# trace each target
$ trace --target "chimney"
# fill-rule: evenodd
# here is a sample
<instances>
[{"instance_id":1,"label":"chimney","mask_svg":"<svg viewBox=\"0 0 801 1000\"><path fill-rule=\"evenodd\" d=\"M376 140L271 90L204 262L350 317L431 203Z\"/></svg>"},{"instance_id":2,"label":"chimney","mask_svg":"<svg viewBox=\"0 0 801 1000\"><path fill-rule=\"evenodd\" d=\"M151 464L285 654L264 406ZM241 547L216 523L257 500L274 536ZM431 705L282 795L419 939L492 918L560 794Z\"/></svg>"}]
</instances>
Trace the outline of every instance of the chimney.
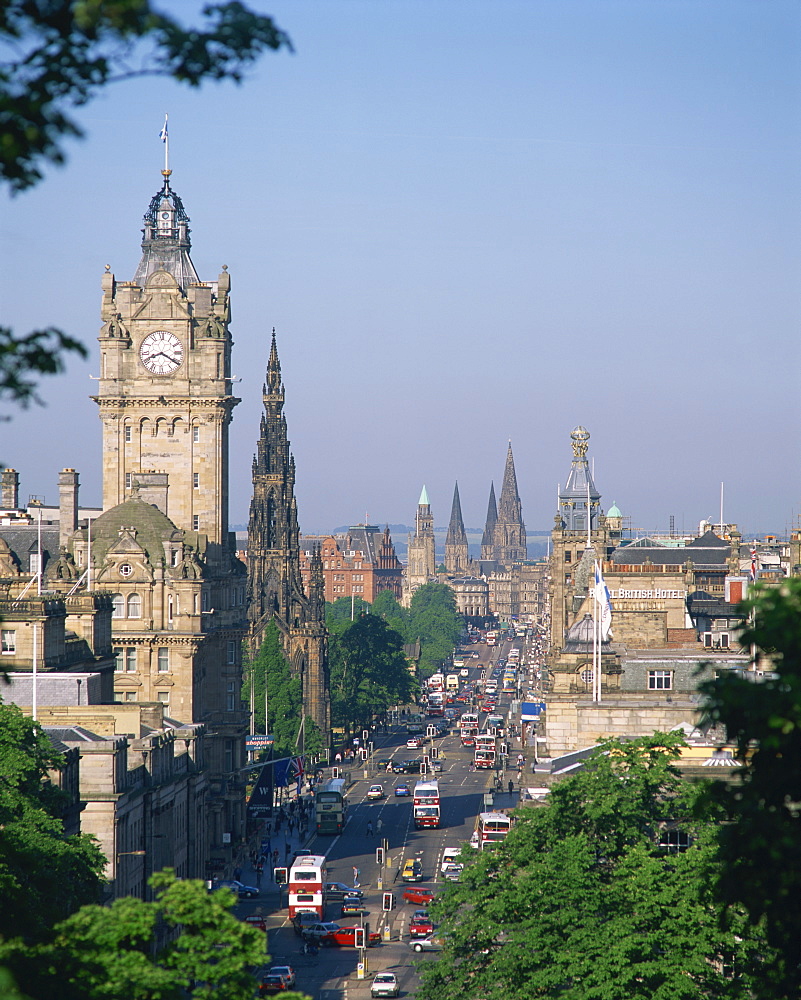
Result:
<instances>
[{"instance_id":1,"label":"chimney","mask_svg":"<svg viewBox=\"0 0 801 1000\"><path fill-rule=\"evenodd\" d=\"M138 494L140 499L155 506L166 515L168 514L167 504L168 490L168 473L162 472L147 471L133 474L133 482L138 488Z\"/></svg>"},{"instance_id":2,"label":"chimney","mask_svg":"<svg viewBox=\"0 0 801 1000\"><path fill-rule=\"evenodd\" d=\"M12 468L6 468L0 474L0 509L9 511L19 509L19 474Z\"/></svg>"},{"instance_id":3,"label":"chimney","mask_svg":"<svg viewBox=\"0 0 801 1000\"><path fill-rule=\"evenodd\" d=\"M68 543L78 526L78 503L79 475L71 468L65 468L59 475L59 544L61 548L66 548Z\"/></svg>"}]
</instances>

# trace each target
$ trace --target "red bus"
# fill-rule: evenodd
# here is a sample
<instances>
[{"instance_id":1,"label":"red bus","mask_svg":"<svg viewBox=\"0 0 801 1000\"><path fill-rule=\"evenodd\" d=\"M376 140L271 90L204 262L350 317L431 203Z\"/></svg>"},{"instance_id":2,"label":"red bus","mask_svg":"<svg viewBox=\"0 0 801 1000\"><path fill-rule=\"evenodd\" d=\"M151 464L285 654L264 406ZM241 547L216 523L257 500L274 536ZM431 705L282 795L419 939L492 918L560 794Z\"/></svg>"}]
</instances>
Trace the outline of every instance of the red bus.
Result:
<instances>
[{"instance_id":1,"label":"red bus","mask_svg":"<svg viewBox=\"0 0 801 1000\"><path fill-rule=\"evenodd\" d=\"M417 782L414 788L413 813L415 828L431 827L438 828L440 824L440 794L437 780Z\"/></svg>"}]
</instances>

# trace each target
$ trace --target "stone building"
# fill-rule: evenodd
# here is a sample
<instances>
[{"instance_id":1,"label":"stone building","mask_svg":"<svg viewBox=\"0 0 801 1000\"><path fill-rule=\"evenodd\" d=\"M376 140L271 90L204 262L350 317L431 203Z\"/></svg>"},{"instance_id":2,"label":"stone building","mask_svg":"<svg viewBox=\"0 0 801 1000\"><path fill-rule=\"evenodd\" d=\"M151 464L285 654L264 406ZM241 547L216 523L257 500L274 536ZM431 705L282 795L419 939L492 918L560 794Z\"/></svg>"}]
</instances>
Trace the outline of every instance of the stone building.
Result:
<instances>
[{"instance_id":1,"label":"stone building","mask_svg":"<svg viewBox=\"0 0 801 1000\"><path fill-rule=\"evenodd\" d=\"M445 543L445 565L447 573L457 576L466 572L469 566L468 543L463 520L458 485L458 481L454 488L454 492L451 515Z\"/></svg>"},{"instance_id":2,"label":"stone building","mask_svg":"<svg viewBox=\"0 0 801 1000\"><path fill-rule=\"evenodd\" d=\"M489 588L488 583L484 578L469 576L450 578L447 581L449 587L453 590L456 601L457 609L465 618L483 622L489 616Z\"/></svg>"},{"instance_id":3,"label":"stone building","mask_svg":"<svg viewBox=\"0 0 801 1000\"><path fill-rule=\"evenodd\" d=\"M264 411L261 418L260 432L252 468L253 492L250 508L247 549L249 641L254 651L260 646L265 628L273 620L281 632L284 649L293 673L301 679L304 715L315 722L327 740L330 733L330 701L328 671L328 642L325 624L325 583L319 545L309 555L307 584L305 590L301 567L301 552L295 488L295 463L290 451L284 407L285 395L274 329L263 391Z\"/></svg>"},{"instance_id":4,"label":"stone building","mask_svg":"<svg viewBox=\"0 0 801 1000\"><path fill-rule=\"evenodd\" d=\"M417 507L415 523L415 534L409 535L407 565L403 591L403 604L408 607L415 591L421 586L435 579L436 568L435 559L435 542L433 518L426 487L423 486Z\"/></svg>"},{"instance_id":5,"label":"stone building","mask_svg":"<svg viewBox=\"0 0 801 1000\"><path fill-rule=\"evenodd\" d=\"M300 561L301 577L305 587L310 583L315 548L319 548L325 589L325 600L331 602L343 597L358 597L371 605L379 593L388 589L399 601L402 595L403 566L397 556L388 526L382 533L376 525L355 525L345 533L334 535L302 536L300 540Z\"/></svg>"}]
</instances>

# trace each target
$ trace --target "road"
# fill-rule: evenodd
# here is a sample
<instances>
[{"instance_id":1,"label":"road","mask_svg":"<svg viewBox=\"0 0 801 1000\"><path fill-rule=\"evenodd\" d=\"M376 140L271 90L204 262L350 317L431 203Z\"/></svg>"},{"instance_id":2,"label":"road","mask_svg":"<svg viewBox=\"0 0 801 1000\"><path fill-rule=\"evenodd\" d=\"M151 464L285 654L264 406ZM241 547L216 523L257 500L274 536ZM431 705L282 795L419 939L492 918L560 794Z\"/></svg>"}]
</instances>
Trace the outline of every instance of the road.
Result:
<instances>
[{"instance_id":1,"label":"road","mask_svg":"<svg viewBox=\"0 0 801 1000\"><path fill-rule=\"evenodd\" d=\"M291 964L297 972L297 988L317 1000L368 1000L373 976L380 971L393 971L400 983L402 997L413 997L419 984L418 965L436 958L436 953L416 954L409 945L408 922L417 905L403 904L400 872L404 861L416 857L422 864L424 878L420 885L435 887L441 883L439 868L445 847L458 847L469 840L477 814L485 808L484 797L492 785L494 771L469 771L473 748L462 748L456 731L436 742L444 770L438 776L441 794L441 824L439 828L414 830L411 797L395 798L394 787L406 781L412 789L418 776L394 775L372 768L365 779L363 769L351 771L356 780L349 788L348 824L338 838L312 836L302 845L327 856L329 880L353 884L353 868L358 868L371 930L380 930L385 939L367 951L364 978L358 978L358 951L350 948L323 948L314 958L301 954L301 941L286 918L286 910L275 909L268 919L268 948L274 964ZM406 748L407 733L400 727L395 727L386 735L376 737L375 758L407 759L421 753ZM481 658L471 661L471 679L478 676L477 664L486 665L503 653L503 645L491 650L481 644L474 646ZM376 863L377 835L367 836L368 819L375 831L379 817L382 822L381 836L388 842L384 869ZM329 902L326 917L347 926L359 920L340 916L340 903ZM371 802L366 799L367 788L376 782L384 786L386 798ZM396 895L396 910L386 914L382 911L382 892L390 890ZM495 807L508 808L517 802L506 793L495 798ZM277 894L273 887L265 887L262 908L270 910L269 893ZM259 903L240 904L242 913L254 911ZM387 925L391 939L384 937Z\"/></svg>"}]
</instances>

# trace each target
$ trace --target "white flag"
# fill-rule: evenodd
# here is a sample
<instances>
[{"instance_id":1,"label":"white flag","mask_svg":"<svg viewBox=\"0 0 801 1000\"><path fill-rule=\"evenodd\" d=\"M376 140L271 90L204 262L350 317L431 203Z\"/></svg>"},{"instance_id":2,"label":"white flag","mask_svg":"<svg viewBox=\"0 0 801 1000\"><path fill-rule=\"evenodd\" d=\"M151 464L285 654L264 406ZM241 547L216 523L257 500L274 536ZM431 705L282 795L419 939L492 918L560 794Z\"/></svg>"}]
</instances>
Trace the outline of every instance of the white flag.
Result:
<instances>
[{"instance_id":1,"label":"white flag","mask_svg":"<svg viewBox=\"0 0 801 1000\"><path fill-rule=\"evenodd\" d=\"M160 130L159 136L160 140L166 143L168 139L168 117L165 113L165 121L161 131Z\"/></svg>"},{"instance_id":2,"label":"white flag","mask_svg":"<svg viewBox=\"0 0 801 1000\"><path fill-rule=\"evenodd\" d=\"M601 615L600 618L602 641L606 641L610 635L613 610L610 593L602 574L600 563L595 561L595 581L594 596L599 606Z\"/></svg>"}]
</instances>

